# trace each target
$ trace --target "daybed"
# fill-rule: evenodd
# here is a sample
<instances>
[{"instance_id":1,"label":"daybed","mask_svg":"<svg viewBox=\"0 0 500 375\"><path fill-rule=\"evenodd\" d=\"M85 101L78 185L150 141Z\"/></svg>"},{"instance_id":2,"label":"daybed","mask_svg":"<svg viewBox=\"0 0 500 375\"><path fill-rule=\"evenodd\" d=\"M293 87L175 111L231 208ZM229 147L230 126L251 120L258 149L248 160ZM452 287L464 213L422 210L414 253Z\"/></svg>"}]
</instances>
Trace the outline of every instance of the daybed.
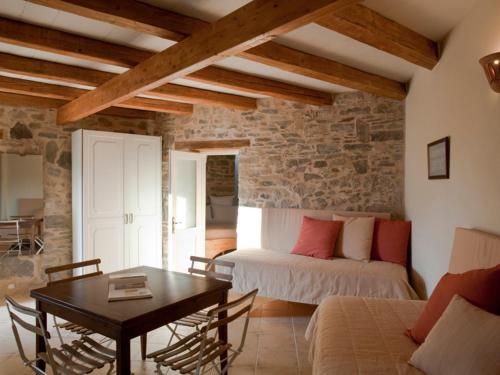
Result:
<instances>
[{"instance_id":1,"label":"daybed","mask_svg":"<svg viewBox=\"0 0 500 375\"><path fill-rule=\"evenodd\" d=\"M427 301L397 300L333 296L324 300L315 311L307 330L306 337L310 342L310 359L312 363L314 375L385 374L422 374L422 372L407 363L417 346L411 339L404 334L405 330L412 327L417 320ZM448 273L462 273L472 269L487 268L500 264L500 238L477 230L457 228Z\"/></svg>"},{"instance_id":2,"label":"daybed","mask_svg":"<svg viewBox=\"0 0 500 375\"><path fill-rule=\"evenodd\" d=\"M237 231L238 237L238 250L220 257L236 264L233 274L233 291L243 294L258 287L261 296L294 302L317 304L330 295L339 295L405 299L418 298L410 285L405 267L393 263L378 261L365 262L347 259L335 258L331 260L318 259L299 255L290 254L299 234L301 224L304 216L320 219L332 220L333 214L347 214L328 210L321 210L239 207ZM390 214L378 213L355 213L349 212L348 215L371 216L390 218Z\"/></svg>"}]
</instances>

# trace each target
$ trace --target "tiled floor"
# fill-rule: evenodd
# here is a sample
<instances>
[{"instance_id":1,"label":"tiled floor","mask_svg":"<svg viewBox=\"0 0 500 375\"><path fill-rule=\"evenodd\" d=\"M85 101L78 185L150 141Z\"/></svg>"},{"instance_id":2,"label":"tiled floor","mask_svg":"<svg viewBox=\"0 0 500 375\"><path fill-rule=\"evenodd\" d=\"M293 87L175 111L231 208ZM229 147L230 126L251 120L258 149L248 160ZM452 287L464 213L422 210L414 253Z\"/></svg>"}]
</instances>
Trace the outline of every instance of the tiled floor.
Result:
<instances>
[{"instance_id":1,"label":"tiled floor","mask_svg":"<svg viewBox=\"0 0 500 375\"><path fill-rule=\"evenodd\" d=\"M230 371L230 375L303 375L311 373L310 365L307 359L308 351L308 344L304 338L304 334L309 320L309 316L280 316L279 310L284 308L290 310L290 306L277 303L261 303L259 308L252 315L243 353L238 357ZM24 368L18 354L7 313L5 305L0 305L0 375L18 375L31 374L32 372ZM148 360L144 362L140 358L140 349L139 340L135 339L132 343L132 369L135 375L154 374L156 369L155 364ZM164 347L170 336L166 328L161 328L148 334L148 352ZM240 318L229 327L229 337L231 343L240 340L243 322ZM33 356L34 348L34 336L28 332L22 335L23 341L29 355ZM17 300L27 305L33 306L33 302L26 297L17 297ZM54 338L50 340L54 346L58 346L58 341ZM95 374L104 374L107 372L101 370ZM167 374L176 374L170 370ZM73 336L67 335L68 340Z\"/></svg>"}]
</instances>

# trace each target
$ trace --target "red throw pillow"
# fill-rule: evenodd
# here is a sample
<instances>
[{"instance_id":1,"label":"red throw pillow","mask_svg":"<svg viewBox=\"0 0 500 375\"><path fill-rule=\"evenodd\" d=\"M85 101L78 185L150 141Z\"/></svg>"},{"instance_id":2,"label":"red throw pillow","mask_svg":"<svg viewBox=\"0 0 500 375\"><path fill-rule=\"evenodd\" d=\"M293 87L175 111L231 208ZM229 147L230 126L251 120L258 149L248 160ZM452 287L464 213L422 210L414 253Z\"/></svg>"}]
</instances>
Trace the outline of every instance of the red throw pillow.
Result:
<instances>
[{"instance_id":1,"label":"red throw pillow","mask_svg":"<svg viewBox=\"0 0 500 375\"><path fill-rule=\"evenodd\" d=\"M497 267L469 271L461 274L453 274L447 273L441 279L432 294L414 327L406 332L414 341L420 344L423 343L428 334L442 314L455 294L459 295L467 300L474 305L491 313L500 315L500 265L495 266Z\"/></svg>"},{"instance_id":2,"label":"red throw pillow","mask_svg":"<svg viewBox=\"0 0 500 375\"><path fill-rule=\"evenodd\" d=\"M380 260L394 263L406 266L407 260L408 246L411 230L411 221L395 221L379 219L377 218L374 225L374 231L371 255L371 259L376 260Z\"/></svg>"},{"instance_id":3,"label":"red throw pillow","mask_svg":"<svg viewBox=\"0 0 500 375\"><path fill-rule=\"evenodd\" d=\"M313 257L323 259L329 259L333 258L333 254L336 242L342 226L342 221L321 220L305 217L304 216L299 237L291 253L293 254Z\"/></svg>"}]
</instances>

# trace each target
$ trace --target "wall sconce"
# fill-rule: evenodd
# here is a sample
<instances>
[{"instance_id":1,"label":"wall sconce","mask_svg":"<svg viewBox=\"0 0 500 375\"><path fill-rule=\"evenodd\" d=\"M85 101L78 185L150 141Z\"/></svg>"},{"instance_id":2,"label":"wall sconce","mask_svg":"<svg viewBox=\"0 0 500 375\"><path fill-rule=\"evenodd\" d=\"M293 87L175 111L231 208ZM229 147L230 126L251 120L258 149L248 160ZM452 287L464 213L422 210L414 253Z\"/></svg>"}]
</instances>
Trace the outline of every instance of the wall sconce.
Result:
<instances>
[{"instance_id":1,"label":"wall sconce","mask_svg":"<svg viewBox=\"0 0 500 375\"><path fill-rule=\"evenodd\" d=\"M500 52L494 53L486 56L480 59L479 62L483 67L489 83L492 89L496 92L500 93Z\"/></svg>"}]
</instances>

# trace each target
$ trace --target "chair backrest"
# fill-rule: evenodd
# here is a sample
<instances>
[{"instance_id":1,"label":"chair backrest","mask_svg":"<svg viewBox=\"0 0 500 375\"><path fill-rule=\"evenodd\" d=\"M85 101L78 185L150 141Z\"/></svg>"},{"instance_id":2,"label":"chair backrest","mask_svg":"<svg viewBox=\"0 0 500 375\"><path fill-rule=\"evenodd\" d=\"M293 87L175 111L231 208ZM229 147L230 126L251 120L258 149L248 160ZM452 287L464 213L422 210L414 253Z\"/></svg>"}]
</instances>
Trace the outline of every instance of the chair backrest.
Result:
<instances>
[{"instance_id":1,"label":"chair backrest","mask_svg":"<svg viewBox=\"0 0 500 375\"><path fill-rule=\"evenodd\" d=\"M191 263L191 267L187 270L191 274L198 275L216 279L228 281L232 281L233 277L232 272L235 266L235 263L223 260L200 257L194 256L190 256ZM204 264L204 268L195 268L196 263L200 263Z\"/></svg>"},{"instance_id":2,"label":"chair backrest","mask_svg":"<svg viewBox=\"0 0 500 375\"><path fill-rule=\"evenodd\" d=\"M48 277L48 281L47 286L49 286L57 283L64 282L86 278L96 276L102 275L104 273L99 270L100 258L91 260L79 262L58 266L47 268L45 271ZM57 280L53 280L54 274L65 271L75 270L81 268L89 267L90 266L94 266L96 271L88 273L75 276L64 277Z\"/></svg>"},{"instance_id":3,"label":"chair backrest","mask_svg":"<svg viewBox=\"0 0 500 375\"><path fill-rule=\"evenodd\" d=\"M0 221L0 243L16 243L20 241L20 226L18 220L8 220L6 221Z\"/></svg>"},{"instance_id":4,"label":"chair backrest","mask_svg":"<svg viewBox=\"0 0 500 375\"><path fill-rule=\"evenodd\" d=\"M203 352L203 346L211 336L210 332L222 326L227 325L239 318L243 316L245 320L243 329L241 335L241 339L238 348L235 350L240 353L243 348L247 334L250 315L258 290L259 289L254 289L254 290L235 300L209 310L208 315L209 319L206 326L201 329L204 337L200 351Z\"/></svg>"},{"instance_id":5,"label":"chair backrest","mask_svg":"<svg viewBox=\"0 0 500 375\"><path fill-rule=\"evenodd\" d=\"M15 338L19 353L24 364L32 369L36 374L45 374L36 368L36 360L39 358L28 359L25 353L19 333L18 327L22 328L42 337L45 340L46 352L40 354L40 358L41 358L49 362L49 365L53 366L53 359L49 341L50 333L46 331L42 323L42 317L40 312L36 310L19 304L13 300L10 296L5 296L6 304L11 321L13 333ZM36 326L23 319L21 316L35 318Z\"/></svg>"}]
</instances>

